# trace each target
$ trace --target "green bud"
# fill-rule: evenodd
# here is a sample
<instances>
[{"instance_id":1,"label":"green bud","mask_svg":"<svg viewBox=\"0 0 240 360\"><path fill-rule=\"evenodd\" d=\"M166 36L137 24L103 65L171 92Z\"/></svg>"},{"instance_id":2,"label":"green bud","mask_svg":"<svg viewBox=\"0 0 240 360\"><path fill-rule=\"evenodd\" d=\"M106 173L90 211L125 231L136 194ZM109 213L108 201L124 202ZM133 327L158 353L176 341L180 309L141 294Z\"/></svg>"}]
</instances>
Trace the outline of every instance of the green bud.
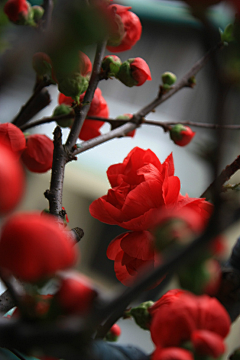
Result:
<instances>
[{"instance_id":1,"label":"green bud","mask_svg":"<svg viewBox=\"0 0 240 360\"><path fill-rule=\"evenodd\" d=\"M80 73L75 73L66 75L62 78L58 79L58 90L66 96L72 97L72 99L79 103L79 99L80 95L86 91L88 87L89 82L87 78L82 76Z\"/></svg>"},{"instance_id":2,"label":"green bud","mask_svg":"<svg viewBox=\"0 0 240 360\"><path fill-rule=\"evenodd\" d=\"M38 22L42 17L44 13L44 9L40 6L36 6L38 5L32 7L33 13L33 18L35 22Z\"/></svg>"},{"instance_id":3,"label":"green bud","mask_svg":"<svg viewBox=\"0 0 240 360\"><path fill-rule=\"evenodd\" d=\"M128 60L124 62L123 62L116 76L123 84L129 87L132 87L137 85L138 83L137 81L133 79L131 72L130 63L132 62Z\"/></svg>"},{"instance_id":4,"label":"green bud","mask_svg":"<svg viewBox=\"0 0 240 360\"><path fill-rule=\"evenodd\" d=\"M71 127L74 121L74 112L72 108L65 104L61 104L54 109L53 116L56 116L67 115L71 113L72 113L73 117L73 118L69 119L60 119L56 121L58 125L64 128L69 127Z\"/></svg>"},{"instance_id":5,"label":"green bud","mask_svg":"<svg viewBox=\"0 0 240 360\"><path fill-rule=\"evenodd\" d=\"M171 72L164 72L161 77L162 77L162 81L164 85L172 86L176 81L177 79L176 75Z\"/></svg>"},{"instance_id":6,"label":"green bud","mask_svg":"<svg viewBox=\"0 0 240 360\"><path fill-rule=\"evenodd\" d=\"M221 29L219 29L221 37L221 41L226 43L234 41L234 37L233 35L234 29L234 25L232 24L228 24L224 30L223 32Z\"/></svg>"},{"instance_id":7,"label":"green bud","mask_svg":"<svg viewBox=\"0 0 240 360\"><path fill-rule=\"evenodd\" d=\"M135 321L138 326L145 330L149 330L149 326L151 318L151 317L148 311L148 308L152 306L155 303L152 301L147 301L143 303L136 307L131 309L129 312L134 319Z\"/></svg>"},{"instance_id":8,"label":"green bud","mask_svg":"<svg viewBox=\"0 0 240 360\"><path fill-rule=\"evenodd\" d=\"M103 60L102 65L102 69L106 72L109 77L112 76L116 76L119 71L120 67L122 64L121 59L115 55L109 55L111 56L106 56Z\"/></svg>"}]
</instances>

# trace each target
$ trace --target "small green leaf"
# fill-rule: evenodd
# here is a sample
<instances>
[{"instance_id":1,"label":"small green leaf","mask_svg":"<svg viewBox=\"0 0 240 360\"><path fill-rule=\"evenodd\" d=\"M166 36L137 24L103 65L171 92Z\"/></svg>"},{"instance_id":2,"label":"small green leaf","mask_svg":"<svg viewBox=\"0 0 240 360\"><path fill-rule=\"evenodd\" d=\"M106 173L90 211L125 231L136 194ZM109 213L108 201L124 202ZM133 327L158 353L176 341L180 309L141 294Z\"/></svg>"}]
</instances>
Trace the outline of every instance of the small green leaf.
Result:
<instances>
[{"instance_id":1,"label":"small green leaf","mask_svg":"<svg viewBox=\"0 0 240 360\"><path fill-rule=\"evenodd\" d=\"M232 24L228 24L224 30L223 32L221 29L219 29L221 37L221 41L224 42L230 42L234 41L233 31L234 29L234 25Z\"/></svg>"}]
</instances>

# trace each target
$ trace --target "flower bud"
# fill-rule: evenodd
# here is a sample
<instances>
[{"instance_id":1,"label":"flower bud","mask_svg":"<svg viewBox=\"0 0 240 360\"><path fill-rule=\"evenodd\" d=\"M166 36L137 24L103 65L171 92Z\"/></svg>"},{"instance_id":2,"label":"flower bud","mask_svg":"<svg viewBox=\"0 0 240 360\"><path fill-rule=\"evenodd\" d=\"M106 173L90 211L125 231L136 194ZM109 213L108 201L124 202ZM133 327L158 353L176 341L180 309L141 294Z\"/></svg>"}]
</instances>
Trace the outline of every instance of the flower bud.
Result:
<instances>
[{"instance_id":1,"label":"flower bud","mask_svg":"<svg viewBox=\"0 0 240 360\"><path fill-rule=\"evenodd\" d=\"M23 133L18 127L11 123L3 123L5 124L0 124L0 142L8 147L16 154L20 154L26 147L26 141L25 137Z\"/></svg>"},{"instance_id":2,"label":"flower bud","mask_svg":"<svg viewBox=\"0 0 240 360\"><path fill-rule=\"evenodd\" d=\"M147 301L134 308L131 308L129 312L132 317L133 317L135 321L138 326L145 330L149 330L150 323L151 319L151 317L148 311L149 307L150 307L155 303L152 301Z\"/></svg>"},{"instance_id":3,"label":"flower bud","mask_svg":"<svg viewBox=\"0 0 240 360\"><path fill-rule=\"evenodd\" d=\"M117 78L124 84L129 87L135 86L139 86L145 83L146 80L151 80L151 75L150 70L147 64L143 59L139 58L134 58L136 59L129 59L122 64L117 75Z\"/></svg>"},{"instance_id":4,"label":"flower bud","mask_svg":"<svg viewBox=\"0 0 240 360\"><path fill-rule=\"evenodd\" d=\"M16 23L17 22L22 22L27 19L29 11L29 7L30 8L26 0L8 0L4 6L4 13L8 16L9 20Z\"/></svg>"},{"instance_id":5,"label":"flower bud","mask_svg":"<svg viewBox=\"0 0 240 360\"><path fill-rule=\"evenodd\" d=\"M76 250L69 238L68 231L64 230L59 225L53 216L42 216L38 213L33 213L28 212L16 214L9 218L3 227L1 235L0 248L0 261L1 267L9 271L12 275L17 277L23 281L36 283L53 275L56 271L64 269L72 265L76 260Z\"/></svg>"},{"instance_id":6,"label":"flower bud","mask_svg":"<svg viewBox=\"0 0 240 360\"><path fill-rule=\"evenodd\" d=\"M52 140L45 135L37 134L33 134L35 135L30 135L26 137L26 148L23 152L21 158L24 164L30 171L38 173L43 173L51 169L52 165L53 155L53 148L54 148Z\"/></svg>"},{"instance_id":7,"label":"flower bud","mask_svg":"<svg viewBox=\"0 0 240 360\"><path fill-rule=\"evenodd\" d=\"M108 55L110 56L105 56L102 62L102 70L105 71L109 78L111 76L116 76L119 70L122 63L120 58L115 55Z\"/></svg>"},{"instance_id":8,"label":"flower bud","mask_svg":"<svg viewBox=\"0 0 240 360\"><path fill-rule=\"evenodd\" d=\"M36 5L32 7L33 13L33 18L35 22L38 22L42 17L44 13L44 9L40 6L38 6Z\"/></svg>"},{"instance_id":9,"label":"flower bud","mask_svg":"<svg viewBox=\"0 0 240 360\"><path fill-rule=\"evenodd\" d=\"M33 55L32 64L33 68L37 74L41 77L48 75L51 76L52 70L52 63L50 58L47 54L42 52L38 52Z\"/></svg>"},{"instance_id":10,"label":"flower bud","mask_svg":"<svg viewBox=\"0 0 240 360\"><path fill-rule=\"evenodd\" d=\"M113 342L117 341L119 337L121 334L121 328L118 326L120 325L114 324L108 332L105 338L105 340L112 342Z\"/></svg>"},{"instance_id":11,"label":"flower bud","mask_svg":"<svg viewBox=\"0 0 240 360\"><path fill-rule=\"evenodd\" d=\"M14 209L14 208L19 202L22 196L25 181L24 177L24 173L21 165L17 157L9 148L5 146L1 142L0 147L0 175L1 173L0 180L0 216Z\"/></svg>"},{"instance_id":12,"label":"flower bud","mask_svg":"<svg viewBox=\"0 0 240 360\"><path fill-rule=\"evenodd\" d=\"M54 109L53 116L56 116L67 115L71 113L73 115L71 119L60 119L56 121L58 125L64 128L72 126L74 121L74 112L72 108L65 104L61 104Z\"/></svg>"},{"instance_id":13,"label":"flower bud","mask_svg":"<svg viewBox=\"0 0 240 360\"><path fill-rule=\"evenodd\" d=\"M177 79L176 75L171 72L164 72L161 77L162 77L162 81L164 85L169 85L169 86L173 85L176 81Z\"/></svg>"},{"instance_id":14,"label":"flower bud","mask_svg":"<svg viewBox=\"0 0 240 360\"><path fill-rule=\"evenodd\" d=\"M87 90L88 86L88 79L80 74L81 73L72 73L74 74L69 74L65 76L58 79L58 90L65 95L70 97L76 101L78 104L79 100L79 96Z\"/></svg>"},{"instance_id":15,"label":"flower bud","mask_svg":"<svg viewBox=\"0 0 240 360\"><path fill-rule=\"evenodd\" d=\"M181 124L176 124L170 128L170 137L176 145L183 146L185 146L190 143L192 139L195 135L195 131L194 133L188 126L184 126Z\"/></svg>"},{"instance_id":16,"label":"flower bud","mask_svg":"<svg viewBox=\"0 0 240 360\"><path fill-rule=\"evenodd\" d=\"M90 280L85 276L79 273L71 274L62 274L61 284L59 289L56 294L55 298L58 304L62 309L65 312L69 314L86 314L90 309L97 295L97 291L94 288Z\"/></svg>"}]
</instances>

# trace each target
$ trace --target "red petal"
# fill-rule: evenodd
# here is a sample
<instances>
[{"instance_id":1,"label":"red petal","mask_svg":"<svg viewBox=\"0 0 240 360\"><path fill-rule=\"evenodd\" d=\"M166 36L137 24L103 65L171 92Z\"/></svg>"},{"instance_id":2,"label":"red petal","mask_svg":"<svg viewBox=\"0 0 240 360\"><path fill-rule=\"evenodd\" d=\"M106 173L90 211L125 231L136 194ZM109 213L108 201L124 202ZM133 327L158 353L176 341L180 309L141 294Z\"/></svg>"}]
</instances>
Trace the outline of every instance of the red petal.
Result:
<instances>
[{"instance_id":1,"label":"red petal","mask_svg":"<svg viewBox=\"0 0 240 360\"><path fill-rule=\"evenodd\" d=\"M153 244L154 237L153 236L150 232L146 231L142 231L136 232L138 231L134 232L126 233L126 235L122 240L120 245L123 251L133 258L135 258L143 260L149 260L153 259L154 255Z\"/></svg>"}]
</instances>

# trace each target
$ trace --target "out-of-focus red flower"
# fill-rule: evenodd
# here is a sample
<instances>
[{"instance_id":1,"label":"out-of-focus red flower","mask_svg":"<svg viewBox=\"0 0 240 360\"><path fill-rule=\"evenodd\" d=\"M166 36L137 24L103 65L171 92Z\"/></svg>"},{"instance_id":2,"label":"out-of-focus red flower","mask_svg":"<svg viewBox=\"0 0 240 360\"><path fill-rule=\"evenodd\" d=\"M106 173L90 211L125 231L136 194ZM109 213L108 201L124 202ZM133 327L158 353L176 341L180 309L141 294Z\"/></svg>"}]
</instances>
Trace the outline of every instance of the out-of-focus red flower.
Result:
<instances>
[{"instance_id":1,"label":"out-of-focus red flower","mask_svg":"<svg viewBox=\"0 0 240 360\"><path fill-rule=\"evenodd\" d=\"M143 267L147 265L149 269L150 267L154 268L154 265L159 261L154 252L153 242L153 238L152 234L148 231L138 231L133 232L127 232L118 236L113 240L111 242L107 250L107 257L112 260L114 260L114 269L118 280L127 286L131 285L137 274L143 270Z\"/></svg>"},{"instance_id":2,"label":"out-of-focus red flower","mask_svg":"<svg viewBox=\"0 0 240 360\"><path fill-rule=\"evenodd\" d=\"M170 128L170 137L176 145L183 146L185 146L190 143L192 139L195 135L195 132L192 131L190 127L186 126L184 126L181 124L176 124Z\"/></svg>"},{"instance_id":3,"label":"out-of-focus red flower","mask_svg":"<svg viewBox=\"0 0 240 360\"><path fill-rule=\"evenodd\" d=\"M94 96L89 109L87 116L97 116L107 118L109 117L109 111L107 103L102 94L101 89L97 88L94 94ZM100 129L104 122L96 120L91 120L86 118L83 125L78 138L85 141L91 139L100 135ZM68 97L60 93L58 100L59 104L64 104L72 106L74 100L70 97ZM80 102L84 100L85 93L80 96Z\"/></svg>"},{"instance_id":4,"label":"out-of-focus red flower","mask_svg":"<svg viewBox=\"0 0 240 360\"><path fill-rule=\"evenodd\" d=\"M113 5L109 5L109 9L116 16L120 17L120 20L123 24L124 29L124 33L122 38L120 44L117 44L117 46L112 46L108 45L107 48L110 52L118 52L125 51L131 49L140 38L141 37L142 27L141 23L137 15L134 13L130 11L131 7L128 7L117 4L111 4Z\"/></svg>"},{"instance_id":5,"label":"out-of-focus red flower","mask_svg":"<svg viewBox=\"0 0 240 360\"><path fill-rule=\"evenodd\" d=\"M25 149L26 145L26 140L24 135L22 131L16 126L11 123L3 123L5 124L0 124L0 140L2 144L4 144L12 150L13 152L18 153L22 152Z\"/></svg>"},{"instance_id":6,"label":"out-of-focus red flower","mask_svg":"<svg viewBox=\"0 0 240 360\"><path fill-rule=\"evenodd\" d=\"M26 137L26 148L23 152L21 158L24 164L30 171L38 173L43 173L51 169L52 167L53 156L53 152L54 148L53 141L45 135L39 134L34 134Z\"/></svg>"},{"instance_id":7,"label":"out-of-focus red flower","mask_svg":"<svg viewBox=\"0 0 240 360\"><path fill-rule=\"evenodd\" d=\"M92 64L89 58L86 54L81 51L79 51L79 69L82 76L85 76L92 72Z\"/></svg>"},{"instance_id":8,"label":"out-of-focus red flower","mask_svg":"<svg viewBox=\"0 0 240 360\"><path fill-rule=\"evenodd\" d=\"M25 181L24 174L22 167L15 153L14 153L7 147L0 143L0 216L12 210L19 202L22 196L24 188Z\"/></svg>"},{"instance_id":9,"label":"out-of-focus red flower","mask_svg":"<svg viewBox=\"0 0 240 360\"><path fill-rule=\"evenodd\" d=\"M225 345L223 339L223 337L216 333L208 330L197 330L193 332L191 336L191 340L197 353L201 355L205 355L210 356L214 358L218 358L225 353Z\"/></svg>"},{"instance_id":10,"label":"out-of-focus red flower","mask_svg":"<svg viewBox=\"0 0 240 360\"><path fill-rule=\"evenodd\" d=\"M189 341L194 331L199 330L207 330L216 334L223 338L227 337L230 327L230 319L228 314L224 308L217 299L205 295L201 296L194 296L193 294L186 292L178 293L174 292L171 300L171 292L168 296L168 302L165 297L161 303L161 298L158 302L158 306L153 313L153 315L150 327L151 335L153 341L157 347L163 347L180 346L185 341Z\"/></svg>"},{"instance_id":11,"label":"out-of-focus red flower","mask_svg":"<svg viewBox=\"0 0 240 360\"><path fill-rule=\"evenodd\" d=\"M157 348L153 353L151 357L151 360L194 360L194 358L191 352L187 350L181 348L175 347L168 347L168 348L161 349L163 348Z\"/></svg>"},{"instance_id":12,"label":"out-of-focus red flower","mask_svg":"<svg viewBox=\"0 0 240 360\"><path fill-rule=\"evenodd\" d=\"M76 251L69 236L68 231L61 229L55 220L49 215L41 216L37 213L30 213L29 212L16 214L9 218L2 228L2 232L0 240L0 266L8 270L13 275L27 282L37 282L46 278L54 274L57 270L62 270L72 265L76 260Z\"/></svg>"},{"instance_id":13,"label":"out-of-focus red flower","mask_svg":"<svg viewBox=\"0 0 240 360\"><path fill-rule=\"evenodd\" d=\"M58 291L55 296L56 300L60 306L65 312L74 314L78 313L79 314L86 314L91 307L93 302L97 295L96 291L93 287L90 280L85 276L79 273L75 274L63 276L60 287Z\"/></svg>"},{"instance_id":14,"label":"out-of-focus red flower","mask_svg":"<svg viewBox=\"0 0 240 360\"><path fill-rule=\"evenodd\" d=\"M204 218L208 219L212 210L212 205L207 202L203 199L190 198L180 194L180 181L178 177L174 176L174 166L172 154L171 153L162 165L156 155L150 150L145 150L135 147L121 163L110 166L107 171L107 176L112 187L108 192L108 194L94 201L90 206L90 211L91 215L101 221L109 224L118 225L126 229L138 231L146 230L156 225L156 217L160 210L169 209L180 209L184 207L190 208L198 213Z\"/></svg>"},{"instance_id":15,"label":"out-of-focus red flower","mask_svg":"<svg viewBox=\"0 0 240 360\"><path fill-rule=\"evenodd\" d=\"M4 11L5 13L12 22L17 22L21 17L25 17L28 15L29 7L29 6L26 0L8 0L4 6Z\"/></svg>"},{"instance_id":16,"label":"out-of-focus red flower","mask_svg":"<svg viewBox=\"0 0 240 360\"><path fill-rule=\"evenodd\" d=\"M133 59L130 64L131 74L134 79L137 83L136 87L137 86L140 86L145 83L146 80L152 80L150 70L148 65L145 60L139 57Z\"/></svg>"}]
</instances>

